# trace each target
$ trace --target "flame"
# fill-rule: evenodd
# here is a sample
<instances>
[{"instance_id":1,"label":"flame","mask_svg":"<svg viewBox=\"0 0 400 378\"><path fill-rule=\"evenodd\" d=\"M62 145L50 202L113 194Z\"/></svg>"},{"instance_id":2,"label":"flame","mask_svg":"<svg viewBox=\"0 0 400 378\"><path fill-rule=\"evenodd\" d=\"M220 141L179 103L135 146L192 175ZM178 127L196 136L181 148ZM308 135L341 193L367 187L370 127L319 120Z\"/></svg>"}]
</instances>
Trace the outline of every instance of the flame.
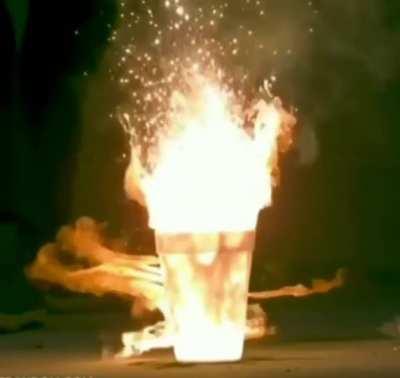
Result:
<instances>
[{"instance_id":1,"label":"flame","mask_svg":"<svg viewBox=\"0 0 400 378\"><path fill-rule=\"evenodd\" d=\"M246 330L246 319L247 297L251 257L254 239L254 232L245 232L241 233L183 234L174 235L168 234L157 234L157 251L166 274L165 286L171 313L169 322L175 326L174 347L176 358L182 362L206 362L239 360L243 352L243 346Z\"/></svg>"},{"instance_id":2,"label":"flame","mask_svg":"<svg viewBox=\"0 0 400 378\"><path fill-rule=\"evenodd\" d=\"M31 280L52 284L80 293L90 293L97 296L107 294L117 295L132 300L132 316L139 316L144 309L150 310L159 309L165 317L165 321L154 324L137 332L125 332L122 336L123 349L116 357L128 358L153 349L174 347L190 345L186 355L179 354L179 360L189 360L195 356L202 356L204 360L239 359L243 346L241 328L234 328L235 324L241 323L246 301L243 297L247 277L243 273L249 265L251 254L239 253L241 249L250 250L252 234L225 233L221 236L186 234L173 237L166 235L157 237L157 248L161 258L151 256L130 255L123 252L121 241L107 239L104 234L105 225L84 216L73 225L62 227L53 243L44 245L38 253L35 260L25 271ZM300 297L328 292L341 287L344 283L346 271L340 268L332 280L318 279L312 281L312 288L300 284L275 290L247 294L254 300L264 300L285 296ZM246 340L276 334L276 329L270 325L266 315L258 304L248 305L245 332ZM75 303L46 296L46 301L53 307L60 309L70 308ZM223 330L228 318L234 320L230 335L220 331L219 324ZM9 328L17 327L20 320L2 319ZM191 254L166 254L171 249L196 252ZM170 271L168 282L164 282L161 265ZM204 246L221 252L195 253L203 250ZM178 311L178 315L170 316L171 303ZM178 332L177 323L183 326L184 332ZM107 342L104 346L104 353L109 355ZM197 305L192 308L186 304L192 301ZM212 334L203 333L204 329L213 330ZM227 300L224 299L224 290L228 292ZM209 345L219 345L219 348L210 348ZM192 327L195 317L197 327ZM179 316L179 322L173 320ZM225 275L221 281L222 271Z\"/></svg>"},{"instance_id":3,"label":"flame","mask_svg":"<svg viewBox=\"0 0 400 378\"><path fill-rule=\"evenodd\" d=\"M268 103L264 100L258 100L247 113L238 111L240 105L232 92L222 85L201 74L194 74L191 78L191 91L187 93L176 91L172 94L170 102L169 121L170 128L161 132L157 137L157 143L149 159L153 168L151 173L145 172L138 162L136 148L132 152L132 161L127 171L125 186L135 199L143 195L136 194L138 185L144 195L145 201L150 215L150 226L160 232L169 233L187 232L198 233L254 230L259 210L271 204L271 196L276 155L278 151L278 139L281 134L284 114L278 100ZM244 126L247 117L252 117L252 130L247 130ZM139 171L143 171L140 178L134 175Z\"/></svg>"},{"instance_id":4,"label":"flame","mask_svg":"<svg viewBox=\"0 0 400 378\"><path fill-rule=\"evenodd\" d=\"M276 168L280 137L284 136L287 145L287 128L293 126L295 119L284 111L279 100L275 99L268 102L260 97L247 110L242 97L225 84L219 75L205 74L197 65L184 74L185 84L171 92L167 114L167 127L160 127L150 146L133 146L131 162L126 174L125 186L132 197L146 204L149 214L149 224L156 232L157 250L165 278L165 284L169 307L165 315L168 323L174 327L174 349L177 360L183 362L227 361L238 360L242 357L246 326L246 313L249 277L257 216L261 209L271 204L274 180L273 175ZM145 151L147 161L141 163L139 151Z\"/></svg>"}]
</instances>

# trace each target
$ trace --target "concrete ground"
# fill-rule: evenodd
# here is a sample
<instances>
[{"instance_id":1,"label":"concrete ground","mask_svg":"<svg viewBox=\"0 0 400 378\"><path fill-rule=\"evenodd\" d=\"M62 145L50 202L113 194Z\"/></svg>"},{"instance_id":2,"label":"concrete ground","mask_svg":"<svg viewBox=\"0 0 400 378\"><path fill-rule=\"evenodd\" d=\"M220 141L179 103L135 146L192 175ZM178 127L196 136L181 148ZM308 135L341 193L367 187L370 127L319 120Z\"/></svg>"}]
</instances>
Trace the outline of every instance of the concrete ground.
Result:
<instances>
[{"instance_id":1,"label":"concrete ground","mask_svg":"<svg viewBox=\"0 0 400 378\"><path fill-rule=\"evenodd\" d=\"M208 364L204 365L194 364L182 365L175 363L171 350L151 352L140 357L127 360L116 360L104 355L105 344L109 349L116 348L119 331L126 327L128 319L115 314L93 315L64 315L50 315L45 328L0 336L0 377L105 377L109 378L116 377L196 377L263 377L276 378L285 377L324 378L337 377L341 378L400 377L400 341L375 337L330 341L316 340L312 341L274 340L265 340L247 343L243 361L235 363Z\"/></svg>"}]
</instances>

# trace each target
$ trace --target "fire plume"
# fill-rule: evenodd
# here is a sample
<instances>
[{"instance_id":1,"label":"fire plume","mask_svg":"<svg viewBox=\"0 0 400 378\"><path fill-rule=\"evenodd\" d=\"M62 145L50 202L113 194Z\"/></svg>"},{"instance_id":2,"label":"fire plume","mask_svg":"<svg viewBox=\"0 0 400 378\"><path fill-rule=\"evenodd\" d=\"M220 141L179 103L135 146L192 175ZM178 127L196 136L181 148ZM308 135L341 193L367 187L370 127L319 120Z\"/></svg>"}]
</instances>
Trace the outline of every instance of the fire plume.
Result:
<instances>
[{"instance_id":1,"label":"fire plume","mask_svg":"<svg viewBox=\"0 0 400 378\"><path fill-rule=\"evenodd\" d=\"M125 186L129 195L140 203L146 204L150 217L150 226L161 232L209 232L254 230L258 212L262 208L271 204L271 194L278 161L278 153L281 146L287 147L291 140L291 131L296 121L293 115L284 110L279 99L275 98L268 102L262 98L254 100L254 104L249 109L245 109L240 97L220 82L196 71L190 74L186 91L176 90L171 95L168 113L168 127L160 129L153 142L145 162L141 162L139 152L143 146L133 146L132 150L131 163L126 173ZM129 114L123 114L124 121L129 123ZM150 173L144 166L151 166Z\"/></svg>"},{"instance_id":2,"label":"fire plume","mask_svg":"<svg viewBox=\"0 0 400 378\"><path fill-rule=\"evenodd\" d=\"M156 231L157 250L165 277L165 283L168 308L166 315L168 322L174 329L174 348L176 358L180 361L217 361L238 360L242 356L246 322L247 296L255 229L259 210L271 204L274 179L273 174L277 167L280 139L286 145L290 144L290 132L296 121L294 117L284 110L279 99L254 98L251 106L247 107L243 97L229 87L218 74L214 75L196 66L184 71L185 84L171 91L166 114L166 126L158 129L150 144L146 146L145 160L141 163L137 151L143 151L143 145L133 145L131 163L126 174L125 185L131 197L146 205L149 215L149 226ZM123 114L122 119L129 124L129 114Z\"/></svg>"}]
</instances>

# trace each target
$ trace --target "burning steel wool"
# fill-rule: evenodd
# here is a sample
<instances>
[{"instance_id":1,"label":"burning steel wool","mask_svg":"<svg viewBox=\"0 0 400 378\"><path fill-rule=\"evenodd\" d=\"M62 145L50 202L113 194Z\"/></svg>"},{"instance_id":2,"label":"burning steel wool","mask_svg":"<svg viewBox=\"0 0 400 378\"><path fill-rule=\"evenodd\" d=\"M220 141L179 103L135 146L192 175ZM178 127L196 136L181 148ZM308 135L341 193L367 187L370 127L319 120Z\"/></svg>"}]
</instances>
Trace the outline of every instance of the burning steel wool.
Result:
<instances>
[{"instance_id":1,"label":"burning steel wool","mask_svg":"<svg viewBox=\"0 0 400 378\"><path fill-rule=\"evenodd\" d=\"M140 332L123 334L121 356L129 356L155 348L173 347L176 359L181 362L232 361L241 359L245 337L260 337L268 333L265 314L259 305L247 306L248 296L261 300L284 295L301 296L325 292L342 285L342 272L332 281L317 280L310 290L301 285L263 293L248 293L249 280L257 217L260 210L271 205L273 187L277 182L279 154L290 147L296 119L292 112L286 111L280 99L271 95L271 86L268 80L252 89L251 74L244 70L227 70L229 57L239 56L241 36L233 37L226 45L217 35L218 21L223 20L230 7L229 3L217 2L208 10L200 6L191 8L182 1L165 1L166 25L161 25L151 7L143 0L145 17L128 11L126 2L121 3L124 19L139 25L143 19L150 30L150 47L142 54L133 39L129 39L117 67L125 73L120 80L121 85L130 90L130 100L118 110L119 119L130 138L131 156L124 183L128 196L148 209L149 225L155 232L156 256L131 255L107 247L101 227L89 218L83 218L74 226L61 229L55 243L44 246L27 274L33 279L51 282L75 291L100 295L109 292L134 298L134 306L160 310L166 320ZM76 259L85 260L89 267L67 266L60 257L66 251ZM243 11L256 11L258 16L262 16L261 2L244 1ZM244 26L237 29L248 38L253 38L253 30Z\"/></svg>"}]
</instances>

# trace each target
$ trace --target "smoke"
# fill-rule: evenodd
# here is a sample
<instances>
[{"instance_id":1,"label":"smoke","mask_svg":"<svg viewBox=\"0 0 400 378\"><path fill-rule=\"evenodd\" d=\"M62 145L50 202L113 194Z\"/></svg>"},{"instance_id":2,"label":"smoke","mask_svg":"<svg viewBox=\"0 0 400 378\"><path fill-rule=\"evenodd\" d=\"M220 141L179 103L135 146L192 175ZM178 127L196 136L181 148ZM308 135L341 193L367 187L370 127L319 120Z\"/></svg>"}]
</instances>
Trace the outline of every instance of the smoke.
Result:
<instances>
[{"instance_id":1,"label":"smoke","mask_svg":"<svg viewBox=\"0 0 400 378\"><path fill-rule=\"evenodd\" d=\"M306 166L313 164L317 160L319 152L319 145L315 129L311 125L306 123L303 126L296 140L296 147L298 152L299 164Z\"/></svg>"},{"instance_id":2,"label":"smoke","mask_svg":"<svg viewBox=\"0 0 400 378\"><path fill-rule=\"evenodd\" d=\"M229 70L234 71L239 75L244 72L249 72L255 87L268 77L273 84L272 92L284 100L285 105L297 108L301 122L299 128L299 140L297 144L300 164L311 164L316 160L322 149L320 145L320 129L338 114L353 111L360 106L360 97L366 94L360 93L360 86L364 86L367 92L377 91L384 87L398 72L399 53L397 47L399 40L399 32L391 25L390 14L400 7L389 1L374 0L356 1L303 0L299 1L283 0L264 0L259 7L254 7L253 1L239 1L227 8L225 17L219 23L214 35L227 46L234 37L238 39L238 55L224 61ZM207 10L223 1L209 0L205 1L187 0L184 4L189 13L200 6ZM154 8L162 12L162 2ZM368 139L374 139L374 135L370 135ZM367 131L365 135L374 131Z\"/></svg>"},{"instance_id":3,"label":"smoke","mask_svg":"<svg viewBox=\"0 0 400 378\"><path fill-rule=\"evenodd\" d=\"M298 110L298 136L295 140L300 164L312 165L326 149L331 140L333 148L354 150L354 146L361 144L371 145L375 149L383 137L371 119L360 119L363 108L368 108L378 119L378 112L366 97L381 90L398 75L399 55L398 49L399 35L395 17L400 13L398 2L385 0L348 1L344 0L263 0L262 5L263 15L246 11L242 6L246 1L235 1L218 29L218 36L224 44L231 40L241 26L245 32L238 44L242 54L247 51L245 58L240 54L229 59L229 63L239 76L243 72L251 72L255 88L267 78L273 85L272 92L283 100L286 107L292 106ZM133 56L148 48L150 39L148 25L130 23L126 16L121 19L120 14L133 11L142 16L146 16L145 7L138 2L125 2L125 8L119 8L118 20L110 26L111 33L107 51L96 74L91 75L83 114L82 147L78 157L78 167L75 182L75 198L72 219L85 212L117 224L125 206L121 181L130 159L123 147L125 138L114 115L116 106L124 103L130 91L120 89L118 80L124 73L120 67L120 61L126 46L132 43L136 45ZM205 9L221 1L211 0L181 0L189 12L200 5ZM163 7L164 1L149 1L159 22L165 22ZM250 30L253 34L251 41L245 36ZM119 201L119 209L108 203ZM327 123L336 123L328 129Z\"/></svg>"},{"instance_id":4,"label":"smoke","mask_svg":"<svg viewBox=\"0 0 400 378\"><path fill-rule=\"evenodd\" d=\"M318 23L321 36L326 42L324 49L328 54L337 56L338 58L347 60L354 65L361 71L365 71L375 83L381 84L393 77L397 70L399 53L397 47L400 35L398 31L394 30L391 24L389 12L399 11L399 5L395 5L393 1L377 0L368 0L360 2L338 1L333 1L322 0L320 4L321 18Z\"/></svg>"},{"instance_id":5,"label":"smoke","mask_svg":"<svg viewBox=\"0 0 400 378\"><path fill-rule=\"evenodd\" d=\"M265 6L274 14L270 18L276 21L265 27L267 34L264 42L273 46L279 51L274 60L267 59L259 65L273 68L277 78L276 90L280 96L298 108L299 132L297 143L300 163L310 164L317 159L319 154L326 152L326 145L330 145L338 152L344 150L350 153L356 148L360 148L360 153L370 156L371 151L375 151L391 142L385 139L381 128L376 127L376 121L382 118L378 103L380 94L398 77L400 57L398 48L400 36L396 23L400 10L399 2L376 0L357 1L337 0L322 0L318 1L268 1ZM330 123L336 123L331 130L326 129ZM369 116L363 117L364 109L368 109ZM286 49L291 49L291 54L282 54Z\"/></svg>"},{"instance_id":6,"label":"smoke","mask_svg":"<svg viewBox=\"0 0 400 378\"><path fill-rule=\"evenodd\" d=\"M18 49L21 47L23 39L26 29L27 20L28 18L29 4L27 0L5 0L5 4L8 8L13 21L15 31L17 47Z\"/></svg>"},{"instance_id":7,"label":"smoke","mask_svg":"<svg viewBox=\"0 0 400 378\"><path fill-rule=\"evenodd\" d=\"M287 103L298 109L299 133L296 143L300 163L308 165L313 163L324 150L326 144L337 139L339 144L343 134L348 134L348 140L341 143L342 147L351 150L359 143L366 152L386 143L372 119L379 118L378 95L398 76L400 60L399 45L400 35L396 20L400 13L400 6L398 2L382 0L351 1L343 0L317 0L311 1L269 0L264 2L265 14L263 19L250 20L258 40L254 43L265 45L262 52L252 47L253 54L244 63L250 71L256 72L258 78L272 76L276 79L273 91ZM239 8L236 14L230 16L229 25L241 25L242 14ZM341 118L347 118L348 122L339 124L331 131L325 130L326 124ZM372 115L370 119L361 120L360 114L365 107Z\"/></svg>"}]
</instances>

